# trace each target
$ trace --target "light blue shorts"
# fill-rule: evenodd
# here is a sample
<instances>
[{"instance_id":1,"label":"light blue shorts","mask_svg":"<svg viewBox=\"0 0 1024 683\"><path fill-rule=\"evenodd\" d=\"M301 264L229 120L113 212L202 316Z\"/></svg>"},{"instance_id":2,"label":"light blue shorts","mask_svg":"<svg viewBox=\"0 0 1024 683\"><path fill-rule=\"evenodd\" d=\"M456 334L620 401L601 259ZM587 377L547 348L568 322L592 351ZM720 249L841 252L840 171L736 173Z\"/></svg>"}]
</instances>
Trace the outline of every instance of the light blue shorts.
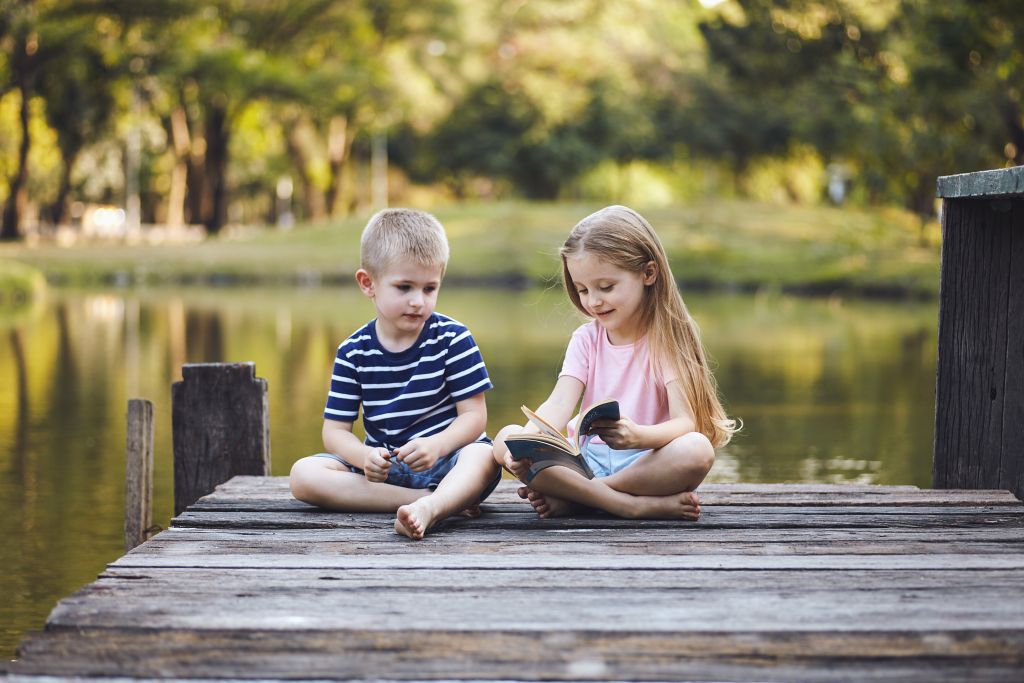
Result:
<instances>
[{"instance_id":1,"label":"light blue shorts","mask_svg":"<svg viewBox=\"0 0 1024 683\"><path fill-rule=\"evenodd\" d=\"M644 455L650 453L652 449L631 449L617 450L610 448L606 443L596 443L587 438L584 444L582 451L583 456L593 472L595 477L605 477L620 471L631 465Z\"/></svg>"}]
</instances>

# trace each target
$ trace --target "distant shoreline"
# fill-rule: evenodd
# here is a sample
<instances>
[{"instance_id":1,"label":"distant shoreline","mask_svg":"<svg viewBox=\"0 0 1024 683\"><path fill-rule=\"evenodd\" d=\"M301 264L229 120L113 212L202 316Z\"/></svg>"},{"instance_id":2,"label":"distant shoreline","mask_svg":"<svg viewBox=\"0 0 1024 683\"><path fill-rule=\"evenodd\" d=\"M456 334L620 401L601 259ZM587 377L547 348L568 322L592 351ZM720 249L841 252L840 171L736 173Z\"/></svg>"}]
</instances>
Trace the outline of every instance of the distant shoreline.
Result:
<instances>
[{"instance_id":1,"label":"distant shoreline","mask_svg":"<svg viewBox=\"0 0 1024 683\"><path fill-rule=\"evenodd\" d=\"M352 274L326 273L267 274L230 272L187 273L176 276L138 276L126 271L100 271L85 277L69 277L62 273L46 274L47 284L59 288L90 287L134 288L139 287L277 287L282 288L355 287ZM891 283L866 283L841 280L781 284L769 282L697 279L693 280L676 279L682 292L719 293L754 293L765 291L812 298L838 296L868 299L928 301L937 299L939 291L921 287L904 286ZM448 288L522 291L537 287L561 286L561 282L532 278L524 273L499 273L487 276L451 274L445 277L444 284Z\"/></svg>"},{"instance_id":2,"label":"distant shoreline","mask_svg":"<svg viewBox=\"0 0 1024 683\"><path fill-rule=\"evenodd\" d=\"M709 200L691 205L643 209L665 245L673 272L684 291L731 292L771 291L803 296L837 296L885 299L937 299L939 284L939 231L937 222L921 223L919 217L891 207L851 208L767 204L740 200ZM365 218L351 217L336 222L298 226L288 231L255 227L191 243L152 244L96 241L67 246L45 243L0 245L0 259L22 262L42 272L54 286L277 286L284 287L351 286L359 262L358 243ZM448 287L480 287L518 290L560 283L558 248L571 225L596 207L584 204L496 202L447 206L434 211L447 230L453 251L445 279Z\"/></svg>"}]
</instances>

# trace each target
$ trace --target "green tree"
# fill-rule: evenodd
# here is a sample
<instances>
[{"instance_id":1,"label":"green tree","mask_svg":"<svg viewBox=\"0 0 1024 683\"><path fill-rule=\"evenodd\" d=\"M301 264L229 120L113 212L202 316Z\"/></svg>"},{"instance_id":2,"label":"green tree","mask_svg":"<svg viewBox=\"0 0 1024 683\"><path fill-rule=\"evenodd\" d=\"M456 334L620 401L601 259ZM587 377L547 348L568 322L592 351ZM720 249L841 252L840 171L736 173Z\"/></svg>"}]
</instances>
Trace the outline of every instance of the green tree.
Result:
<instances>
[{"instance_id":1,"label":"green tree","mask_svg":"<svg viewBox=\"0 0 1024 683\"><path fill-rule=\"evenodd\" d=\"M39 28L47 7L31 0L3 0L0 4L0 44L4 52L5 77L0 88L0 96L11 90L17 90L20 99L19 110L19 130L20 138L14 175L8 179L8 194L0 219L0 240L15 240L21 237L20 224L28 199L28 159L31 142L29 123L29 111L30 101L35 92L37 77L47 50L40 52Z\"/></svg>"},{"instance_id":2,"label":"green tree","mask_svg":"<svg viewBox=\"0 0 1024 683\"><path fill-rule=\"evenodd\" d=\"M73 166L85 145L105 133L115 111L114 85L117 77L115 66L108 62L108 54L100 43L91 21L87 18L65 16L50 26L46 36L48 42L62 47L60 57L52 60L40 73L38 79L38 92L45 100L47 121L56 134L62 162L58 194L46 217L56 226L66 221Z\"/></svg>"}]
</instances>

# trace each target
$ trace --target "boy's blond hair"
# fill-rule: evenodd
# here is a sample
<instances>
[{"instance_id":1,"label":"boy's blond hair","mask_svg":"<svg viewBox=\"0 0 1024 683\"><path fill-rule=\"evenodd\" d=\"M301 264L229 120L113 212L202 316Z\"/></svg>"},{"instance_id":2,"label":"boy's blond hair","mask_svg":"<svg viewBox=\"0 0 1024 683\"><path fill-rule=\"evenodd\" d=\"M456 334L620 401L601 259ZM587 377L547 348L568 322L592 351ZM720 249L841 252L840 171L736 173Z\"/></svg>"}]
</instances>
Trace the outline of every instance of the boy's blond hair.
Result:
<instances>
[{"instance_id":1,"label":"boy's blond hair","mask_svg":"<svg viewBox=\"0 0 1024 683\"><path fill-rule=\"evenodd\" d=\"M449 247L443 226L433 215L422 211L401 208L383 209L372 216L363 231L361 239L361 267L373 275L379 275L398 262L404 260L411 260L425 266L440 266L443 276L449 256Z\"/></svg>"}]
</instances>

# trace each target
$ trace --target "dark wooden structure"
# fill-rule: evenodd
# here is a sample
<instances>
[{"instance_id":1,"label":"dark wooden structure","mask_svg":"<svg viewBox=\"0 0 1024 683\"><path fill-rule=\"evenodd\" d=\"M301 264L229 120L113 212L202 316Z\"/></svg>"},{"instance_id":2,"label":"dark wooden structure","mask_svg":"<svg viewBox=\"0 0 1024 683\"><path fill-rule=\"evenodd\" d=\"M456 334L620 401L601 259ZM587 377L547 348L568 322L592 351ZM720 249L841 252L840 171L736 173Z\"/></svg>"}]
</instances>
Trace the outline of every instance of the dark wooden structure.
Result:
<instances>
[{"instance_id":1,"label":"dark wooden structure","mask_svg":"<svg viewBox=\"0 0 1024 683\"><path fill-rule=\"evenodd\" d=\"M193 679L481 680L852 681L1024 681L1024 506L1006 491L934 491L905 486L767 485L704 485L704 512L698 523L623 520L602 516L540 521L506 481L489 500L480 519L454 519L418 543L394 534L391 515L331 513L292 500L284 478L236 477L177 516L172 526L110 565L97 581L57 604L43 632L27 635L8 671L11 681L42 683L47 676Z\"/></svg>"},{"instance_id":2,"label":"dark wooden structure","mask_svg":"<svg viewBox=\"0 0 1024 683\"><path fill-rule=\"evenodd\" d=\"M172 385L172 425L173 435L175 516L201 497L213 491L215 486L237 475L269 475L271 471L268 404L266 380L256 377L254 363L230 363L185 364L182 369L183 380Z\"/></svg>"},{"instance_id":3,"label":"dark wooden structure","mask_svg":"<svg viewBox=\"0 0 1024 683\"><path fill-rule=\"evenodd\" d=\"M154 461L154 411L152 402L145 399L130 399L127 406L126 425L126 474L124 535L126 552L145 541L152 526L153 469Z\"/></svg>"},{"instance_id":4,"label":"dark wooden structure","mask_svg":"<svg viewBox=\"0 0 1024 683\"><path fill-rule=\"evenodd\" d=\"M1024 166L1005 169L943 177L938 180L938 194L942 199L942 246L935 437L933 467L935 488L1007 489L1024 499Z\"/></svg>"}]
</instances>

